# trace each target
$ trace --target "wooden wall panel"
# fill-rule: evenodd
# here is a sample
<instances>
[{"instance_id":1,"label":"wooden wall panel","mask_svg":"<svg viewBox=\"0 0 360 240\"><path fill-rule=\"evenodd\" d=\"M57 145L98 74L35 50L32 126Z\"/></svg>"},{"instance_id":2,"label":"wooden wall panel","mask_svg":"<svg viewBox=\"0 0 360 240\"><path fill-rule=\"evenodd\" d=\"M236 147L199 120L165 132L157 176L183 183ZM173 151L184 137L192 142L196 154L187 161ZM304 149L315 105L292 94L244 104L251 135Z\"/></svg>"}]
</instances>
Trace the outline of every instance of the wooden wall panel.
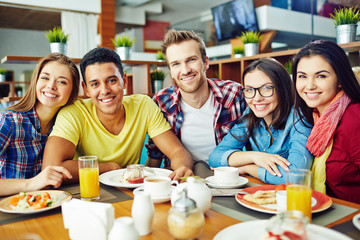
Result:
<instances>
[{"instance_id":1,"label":"wooden wall panel","mask_svg":"<svg viewBox=\"0 0 360 240\"><path fill-rule=\"evenodd\" d=\"M102 7L101 13L99 19L99 33L101 37L101 43L99 47L104 47L112 49L116 49L115 48L110 40L115 37L116 32L115 15L115 0L102 0L101 3L101 9Z\"/></svg>"}]
</instances>

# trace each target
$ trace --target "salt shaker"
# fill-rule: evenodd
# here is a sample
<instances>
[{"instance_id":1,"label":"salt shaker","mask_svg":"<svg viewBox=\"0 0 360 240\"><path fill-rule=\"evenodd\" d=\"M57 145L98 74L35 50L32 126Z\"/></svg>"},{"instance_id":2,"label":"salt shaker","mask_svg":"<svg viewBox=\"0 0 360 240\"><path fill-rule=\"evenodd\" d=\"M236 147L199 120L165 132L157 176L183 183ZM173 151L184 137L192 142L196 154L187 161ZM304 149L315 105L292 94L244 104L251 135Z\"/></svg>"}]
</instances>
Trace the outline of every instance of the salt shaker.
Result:
<instances>
[{"instance_id":1,"label":"salt shaker","mask_svg":"<svg viewBox=\"0 0 360 240\"><path fill-rule=\"evenodd\" d=\"M185 188L182 192L181 198L176 201L171 209L170 209L167 220L170 234L177 239L194 239L198 237L201 233L203 229L204 223L204 216L202 211L196 207L195 201L187 197L187 189Z\"/></svg>"},{"instance_id":2,"label":"salt shaker","mask_svg":"<svg viewBox=\"0 0 360 240\"><path fill-rule=\"evenodd\" d=\"M152 225L154 213L154 207L153 203L149 194L143 191L136 191L138 192L134 192L134 199L131 212L132 212L132 217L134 221L135 227L140 235L141 236L147 235L147 234L151 233L152 229Z\"/></svg>"}]
</instances>

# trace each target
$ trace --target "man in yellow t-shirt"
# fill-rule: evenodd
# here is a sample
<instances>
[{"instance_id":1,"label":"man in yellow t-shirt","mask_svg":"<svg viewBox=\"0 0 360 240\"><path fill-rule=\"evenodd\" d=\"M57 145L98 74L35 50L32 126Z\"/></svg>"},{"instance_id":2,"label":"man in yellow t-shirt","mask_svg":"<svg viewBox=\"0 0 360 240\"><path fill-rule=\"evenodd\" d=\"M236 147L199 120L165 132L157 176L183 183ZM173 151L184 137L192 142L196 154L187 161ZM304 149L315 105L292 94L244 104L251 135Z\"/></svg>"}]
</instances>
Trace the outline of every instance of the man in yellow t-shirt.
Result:
<instances>
[{"instance_id":1,"label":"man in yellow t-shirt","mask_svg":"<svg viewBox=\"0 0 360 240\"><path fill-rule=\"evenodd\" d=\"M84 82L82 83L85 95L91 99L78 100L73 104L64 108L59 112L52 132L46 144L44 153L43 168L49 165L57 165L66 167L73 176L72 182L78 181L78 167L76 159L80 155L98 155L100 174L109 171L125 167L130 164L138 163L146 134L148 134L163 153L171 159L171 168L175 171L169 176L177 181L180 177L193 175L192 170L192 157L181 144L157 106L148 96L140 95L122 96L127 83L123 76L123 69L118 54L112 50L105 48L95 48L86 54L80 63L80 67Z\"/></svg>"}]
</instances>

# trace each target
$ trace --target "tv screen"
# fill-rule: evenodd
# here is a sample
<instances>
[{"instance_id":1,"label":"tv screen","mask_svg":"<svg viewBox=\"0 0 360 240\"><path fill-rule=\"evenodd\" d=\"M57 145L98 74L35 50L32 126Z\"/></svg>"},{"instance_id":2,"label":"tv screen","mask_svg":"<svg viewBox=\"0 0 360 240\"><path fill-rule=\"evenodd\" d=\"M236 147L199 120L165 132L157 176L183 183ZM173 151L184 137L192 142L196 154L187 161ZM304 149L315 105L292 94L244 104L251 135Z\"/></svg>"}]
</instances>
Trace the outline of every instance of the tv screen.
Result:
<instances>
[{"instance_id":1,"label":"tv screen","mask_svg":"<svg viewBox=\"0 0 360 240\"><path fill-rule=\"evenodd\" d=\"M215 28L216 34L218 41L222 41L239 36L245 31L259 31L258 27L254 5L253 0L233 0L235 1L228 2L212 8L213 21Z\"/></svg>"}]
</instances>

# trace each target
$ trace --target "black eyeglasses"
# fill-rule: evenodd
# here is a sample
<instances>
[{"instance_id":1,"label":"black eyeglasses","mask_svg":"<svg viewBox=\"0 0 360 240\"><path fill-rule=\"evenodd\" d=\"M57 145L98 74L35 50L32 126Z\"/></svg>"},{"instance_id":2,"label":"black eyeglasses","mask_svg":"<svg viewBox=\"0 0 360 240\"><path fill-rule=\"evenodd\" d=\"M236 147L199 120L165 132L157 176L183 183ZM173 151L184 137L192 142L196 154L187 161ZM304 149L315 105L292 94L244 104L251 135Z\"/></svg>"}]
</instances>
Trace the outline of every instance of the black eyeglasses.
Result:
<instances>
[{"instance_id":1,"label":"black eyeglasses","mask_svg":"<svg viewBox=\"0 0 360 240\"><path fill-rule=\"evenodd\" d=\"M270 97L273 95L274 91L274 86L270 85L266 85L261 87L256 88L252 88L246 87L243 89L243 96L248 99L251 99L255 97L256 93L257 90L261 96L264 97Z\"/></svg>"}]
</instances>

